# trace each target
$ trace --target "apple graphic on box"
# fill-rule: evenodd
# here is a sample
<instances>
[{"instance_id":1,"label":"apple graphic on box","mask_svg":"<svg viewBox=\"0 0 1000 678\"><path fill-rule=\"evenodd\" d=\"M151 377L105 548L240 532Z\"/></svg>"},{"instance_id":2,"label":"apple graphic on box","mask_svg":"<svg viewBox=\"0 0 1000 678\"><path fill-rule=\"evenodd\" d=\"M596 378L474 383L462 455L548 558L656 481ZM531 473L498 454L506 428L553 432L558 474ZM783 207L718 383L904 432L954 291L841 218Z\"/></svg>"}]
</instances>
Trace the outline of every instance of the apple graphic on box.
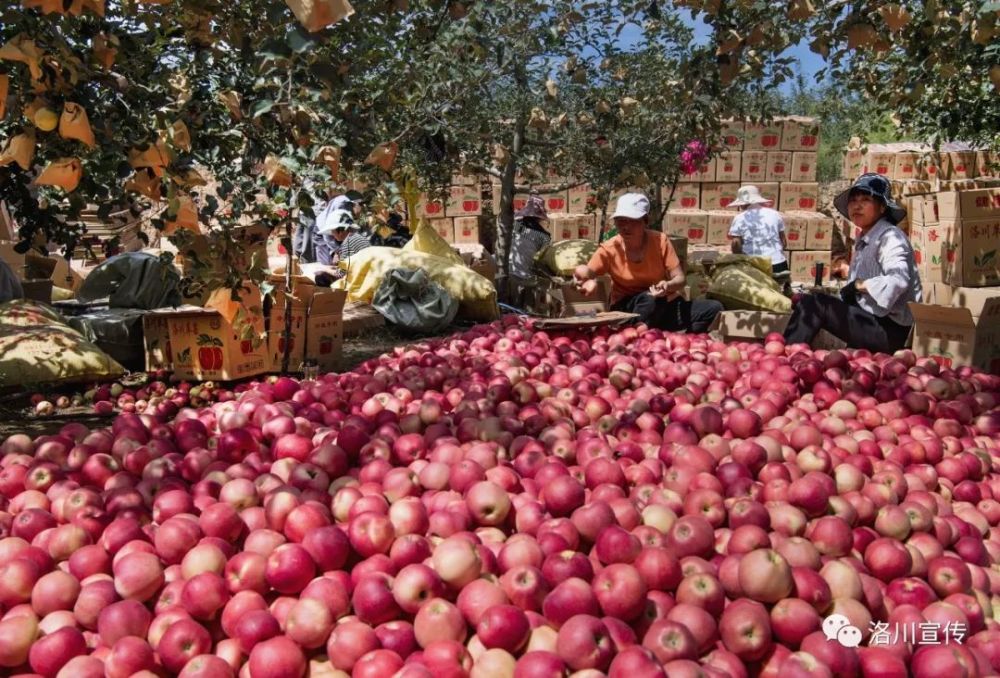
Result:
<instances>
[{"instance_id":1,"label":"apple graphic on box","mask_svg":"<svg viewBox=\"0 0 1000 678\"><path fill-rule=\"evenodd\" d=\"M682 197L680 203L681 207L688 208L695 208L697 201L693 196L688 196L686 197Z\"/></svg>"},{"instance_id":2,"label":"apple graphic on box","mask_svg":"<svg viewBox=\"0 0 1000 678\"><path fill-rule=\"evenodd\" d=\"M720 199L720 204L722 208L728 207L728 205L732 202L732 198L726 197L724 197Z\"/></svg>"},{"instance_id":3,"label":"apple graphic on box","mask_svg":"<svg viewBox=\"0 0 1000 678\"><path fill-rule=\"evenodd\" d=\"M775 166L774 170L776 174L784 174L785 172L785 167L784 165L780 163L776 163Z\"/></svg>"},{"instance_id":4,"label":"apple graphic on box","mask_svg":"<svg viewBox=\"0 0 1000 678\"><path fill-rule=\"evenodd\" d=\"M442 206L440 202L436 201L434 202L426 203L425 209L426 213L431 214L436 214L442 212Z\"/></svg>"},{"instance_id":5,"label":"apple graphic on box","mask_svg":"<svg viewBox=\"0 0 1000 678\"><path fill-rule=\"evenodd\" d=\"M918 265L922 263L922 254L920 250L914 250L914 259L916 264L918 264Z\"/></svg>"},{"instance_id":6,"label":"apple graphic on box","mask_svg":"<svg viewBox=\"0 0 1000 678\"><path fill-rule=\"evenodd\" d=\"M804 209L812 209L815 205L815 199L811 197L803 197L799 199L799 206Z\"/></svg>"},{"instance_id":7,"label":"apple graphic on box","mask_svg":"<svg viewBox=\"0 0 1000 678\"><path fill-rule=\"evenodd\" d=\"M825 231L819 229L816 233L815 237L818 241L819 240L825 239Z\"/></svg>"},{"instance_id":8,"label":"apple graphic on box","mask_svg":"<svg viewBox=\"0 0 1000 678\"><path fill-rule=\"evenodd\" d=\"M748 168L748 173L751 174L756 174L760 173L761 169L759 165L760 164L750 164Z\"/></svg>"},{"instance_id":9,"label":"apple graphic on box","mask_svg":"<svg viewBox=\"0 0 1000 678\"><path fill-rule=\"evenodd\" d=\"M765 134L762 138L762 145L765 147L770 147L777 146L779 142L779 137L774 134Z\"/></svg>"},{"instance_id":10,"label":"apple graphic on box","mask_svg":"<svg viewBox=\"0 0 1000 678\"><path fill-rule=\"evenodd\" d=\"M725 138L725 143L730 146L735 146L739 144L739 138L735 135L730 135Z\"/></svg>"},{"instance_id":11,"label":"apple graphic on box","mask_svg":"<svg viewBox=\"0 0 1000 678\"><path fill-rule=\"evenodd\" d=\"M796 230L790 230L787 235L787 239L790 241L797 241L799 238L799 232Z\"/></svg>"},{"instance_id":12,"label":"apple graphic on box","mask_svg":"<svg viewBox=\"0 0 1000 678\"><path fill-rule=\"evenodd\" d=\"M817 142L817 137L814 135L804 135L801 139L801 145L805 147L811 147L816 146Z\"/></svg>"},{"instance_id":13,"label":"apple graphic on box","mask_svg":"<svg viewBox=\"0 0 1000 678\"><path fill-rule=\"evenodd\" d=\"M564 209L565 205L565 200L562 198L551 198L549 201L549 209L554 210L560 210Z\"/></svg>"},{"instance_id":14,"label":"apple graphic on box","mask_svg":"<svg viewBox=\"0 0 1000 678\"><path fill-rule=\"evenodd\" d=\"M463 210L467 212L471 212L475 211L479 209L479 200L463 200Z\"/></svg>"},{"instance_id":15,"label":"apple graphic on box","mask_svg":"<svg viewBox=\"0 0 1000 678\"><path fill-rule=\"evenodd\" d=\"M800 172L804 174L810 172L811 166L809 163L804 163L800 165Z\"/></svg>"},{"instance_id":16,"label":"apple graphic on box","mask_svg":"<svg viewBox=\"0 0 1000 678\"><path fill-rule=\"evenodd\" d=\"M692 228L688 230L689 238L695 240L703 238L704 233L703 229L699 228Z\"/></svg>"},{"instance_id":17,"label":"apple graphic on box","mask_svg":"<svg viewBox=\"0 0 1000 678\"><path fill-rule=\"evenodd\" d=\"M734 166L732 163L728 163L724 165L723 171L727 173L730 173L734 171Z\"/></svg>"},{"instance_id":18,"label":"apple graphic on box","mask_svg":"<svg viewBox=\"0 0 1000 678\"><path fill-rule=\"evenodd\" d=\"M888 171L888 166L886 165L878 165L876 168L876 172L880 174L886 174Z\"/></svg>"}]
</instances>

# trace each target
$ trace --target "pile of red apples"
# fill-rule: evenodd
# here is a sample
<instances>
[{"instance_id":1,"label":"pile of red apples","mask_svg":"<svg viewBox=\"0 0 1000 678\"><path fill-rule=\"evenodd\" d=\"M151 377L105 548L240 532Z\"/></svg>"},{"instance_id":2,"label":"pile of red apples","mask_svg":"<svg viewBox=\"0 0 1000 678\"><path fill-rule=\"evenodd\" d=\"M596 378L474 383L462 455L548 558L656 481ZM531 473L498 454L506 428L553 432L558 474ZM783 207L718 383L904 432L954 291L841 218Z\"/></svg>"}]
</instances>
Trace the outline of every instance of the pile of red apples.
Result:
<instances>
[{"instance_id":1,"label":"pile of red apples","mask_svg":"<svg viewBox=\"0 0 1000 678\"><path fill-rule=\"evenodd\" d=\"M985 676L1000 672L1000 378L914 356L817 351L770 336L763 344L734 344L637 327L551 334L511 318L446 338L404 347L347 373L301 382L285 377L247 385L223 403L119 415L108 429L68 424L55 436L11 435L0 446L0 674L86 678L354 676L358 678L653 677ZM833 616L861 633L859 648L823 624Z\"/></svg>"}]
</instances>

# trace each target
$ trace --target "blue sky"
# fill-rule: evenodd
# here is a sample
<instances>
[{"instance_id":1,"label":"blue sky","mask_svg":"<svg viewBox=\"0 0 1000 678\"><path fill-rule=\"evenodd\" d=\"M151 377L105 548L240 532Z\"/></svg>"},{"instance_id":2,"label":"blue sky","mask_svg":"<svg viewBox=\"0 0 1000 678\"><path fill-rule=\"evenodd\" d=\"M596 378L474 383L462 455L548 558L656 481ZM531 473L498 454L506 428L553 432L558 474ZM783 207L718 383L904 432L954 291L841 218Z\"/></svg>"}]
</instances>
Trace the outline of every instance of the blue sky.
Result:
<instances>
[{"instance_id":1,"label":"blue sky","mask_svg":"<svg viewBox=\"0 0 1000 678\"><path fill-rule=\"evenodd\" d=\"M786 54L795 58L801 71L807 82L815 82L815 75L825 65L822 57L814 53L809 49L808 42L804 41L786 50ZM685 12L685 22L694 28L695 42L702 44L710 39L712 30L710 26L699 19L695 20L689 12ZM634 45L641 37L641 31L639 27L633 24L628 26L621 36L621 41L624 46ZM789 82L783 85L783 89L790 88L793 84Z\"/></svg>"}]
</instances>

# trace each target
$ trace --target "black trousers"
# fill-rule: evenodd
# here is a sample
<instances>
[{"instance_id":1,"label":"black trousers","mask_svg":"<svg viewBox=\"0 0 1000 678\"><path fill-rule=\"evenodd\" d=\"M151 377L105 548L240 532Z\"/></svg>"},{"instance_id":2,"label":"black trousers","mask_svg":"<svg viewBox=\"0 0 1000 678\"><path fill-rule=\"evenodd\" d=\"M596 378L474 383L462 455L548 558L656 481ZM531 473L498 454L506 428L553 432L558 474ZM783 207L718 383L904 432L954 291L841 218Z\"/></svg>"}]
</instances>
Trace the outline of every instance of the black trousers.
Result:
<instances>
[{"instance_id":1,"label":"black trousers","mask_svg":"<svg viewBox=\"0 0 1000 678\"><path fill-rule=\"evenodd\" d=\"M820 331L824 329L847 343L849 347L890 354L904 347L911 328L871 314L857 306L848 303L839 298L824 294L804 295L794 309L784 335L787 343L810 343Z\"/></svg>"},{"instance_id":2,"label":"black trousers","mask_svg":"<svg viewBox=\"0 0 1000 678\"><path fill-rule=\"evenodd\" d=\"M684 331L697 334L706 333L717 315L723 310L722 303L712 300L699 300L689 301L679 298L669 301L663 298L655 298L646 291L618 301L613 305L612 310L639 314L638 320L652 328L675 332Z\"/></svg>"}]
</instances>

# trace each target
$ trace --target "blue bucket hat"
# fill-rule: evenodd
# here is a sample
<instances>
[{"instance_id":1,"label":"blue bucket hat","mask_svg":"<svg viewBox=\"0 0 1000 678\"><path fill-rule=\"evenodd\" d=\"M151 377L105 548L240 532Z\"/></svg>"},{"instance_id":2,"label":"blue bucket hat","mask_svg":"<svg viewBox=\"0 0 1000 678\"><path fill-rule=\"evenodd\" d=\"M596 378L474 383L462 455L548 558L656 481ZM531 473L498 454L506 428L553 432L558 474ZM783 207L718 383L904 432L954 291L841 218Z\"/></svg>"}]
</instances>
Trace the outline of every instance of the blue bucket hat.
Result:
<instances>
[{"instance_id":1,"label":"blue bucket hat","mask_svg":"<svg viewBox=\"0 0 1000 678\"><path fill-rule=\"evenodd\" d=\"M885 176L875 173L867 173L860 176L851 187L838 195L834 200L834 204L837 209L844 217L849 219L847 207L850 195L855 192L862 192L880 199L887 208L883 217L895 224L900 223L906 216L907 212L903 207L893 200L891 192L891 183Z\"/></svg>"}]
</instances>

